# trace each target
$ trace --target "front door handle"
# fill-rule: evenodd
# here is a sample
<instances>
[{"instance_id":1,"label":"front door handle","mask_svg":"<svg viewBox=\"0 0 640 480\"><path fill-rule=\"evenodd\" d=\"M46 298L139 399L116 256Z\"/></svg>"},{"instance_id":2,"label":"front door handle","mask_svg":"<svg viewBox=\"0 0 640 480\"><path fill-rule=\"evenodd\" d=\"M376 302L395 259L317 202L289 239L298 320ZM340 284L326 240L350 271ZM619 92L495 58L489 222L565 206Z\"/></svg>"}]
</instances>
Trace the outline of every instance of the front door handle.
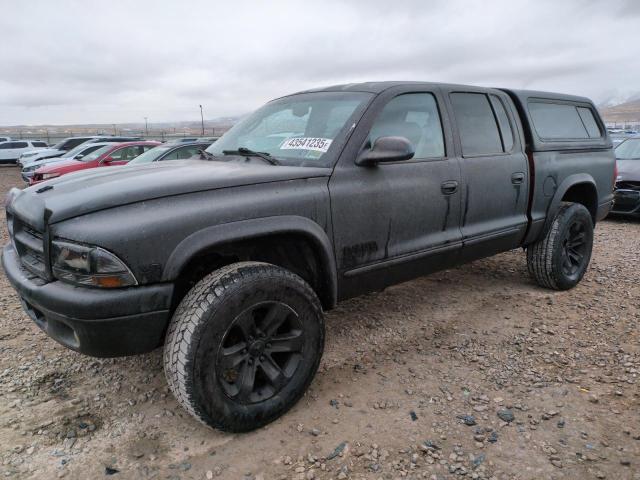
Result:
<instances>
[{"instance_id":1,"label":"front door handle","mask_svg":"<svg viewBox=\"0 0 640 480\"><path fill-rule=\"evenodd\" d=\"M523 183L525 178L525 174L522 172L517 172L512 174L511 178L511 182L514 184L521 184Z\"/></svg>"},{"instance_id":2,"label":"front door handle","mask_svg":"<svg viewBox=\"0 0 640 480\"><path fill-rule=\"evenodd\" d=\"M446 195L450 195L456 192L458 188L458 182L456 181L447 181L441 184L441 189L442 193Z\"/></svg>"}]
</instances>

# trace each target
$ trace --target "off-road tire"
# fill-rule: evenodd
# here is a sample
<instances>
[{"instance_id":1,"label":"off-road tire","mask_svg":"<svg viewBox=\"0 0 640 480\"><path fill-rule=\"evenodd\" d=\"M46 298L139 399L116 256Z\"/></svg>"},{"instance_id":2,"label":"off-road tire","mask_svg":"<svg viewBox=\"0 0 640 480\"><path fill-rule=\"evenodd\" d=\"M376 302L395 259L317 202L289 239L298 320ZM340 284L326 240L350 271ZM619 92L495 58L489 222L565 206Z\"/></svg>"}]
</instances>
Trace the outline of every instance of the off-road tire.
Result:
<instances>
[{"instance_id":1,"label":"off-road tire","mask_svg":"<svg viewBox=\"0 0 640 480\"><path fill-rule=\"evenodd\" d=\"M563 202L545 236L537 242L527 247L527 262L528 270L533 279L541 286L556 290L566 290L572 288L579 283L587 269L591 257L593 242L593 223L591 215L584 205L576 203ZM568 274L563 267L563 259L565 244L571 235L570 230L577 225L583 229L584 236L583 255L579 262L574 265L575 272Z\"/></svg>"},{"instance_id":2,"label":"off-road tire","mask_svg":"<svg viewBox=\"0 0 640 480\"><path fill-rule=\"evenodd\" d=\"M278 418L290 409L304 394L316 373L324 348L324 318L320 302L312 288L301 278L288 270L267 263L241 262L223 267L208 275L193 287L180 303L170 323L164 346L164 369L168 384L179 403L201 423L224 431L243 432L258 428ZM217 360L229 331L244 312L260 302L276 302L292 309L305 337L295 372L282 389L271 398L257 403L238 403L228 396L219 377L221 368L216 372Z\"/></svg>"}]
</instances>

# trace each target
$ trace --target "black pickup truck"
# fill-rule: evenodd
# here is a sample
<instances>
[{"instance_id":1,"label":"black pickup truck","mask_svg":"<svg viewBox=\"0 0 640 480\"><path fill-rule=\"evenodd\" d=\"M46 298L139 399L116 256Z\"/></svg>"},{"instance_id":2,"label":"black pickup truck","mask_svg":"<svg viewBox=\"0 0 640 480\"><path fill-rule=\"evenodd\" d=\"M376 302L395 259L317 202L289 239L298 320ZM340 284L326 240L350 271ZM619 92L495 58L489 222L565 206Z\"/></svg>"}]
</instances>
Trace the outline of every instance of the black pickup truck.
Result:
<instances>
[{"instance_id":1,"label":"black pickup truck","mask_svg":"<svg viewBox=\"0 0 640 480\"><path fill-rule=\"evenodd\" d=\"M594 224L610 212L615 163L611 142L593 103L585 98L550 93L414 82L384 82L343 85L298 93L271 101L235 126L202 154L204 159L87 171L8 193L6 210L11 243L3 249L2 261L8 278L19 294L26 311L41 329L68 348L94 356L117 356L147 352L164 344L164 363L168 384L183 407L205 424L229 431L246 431L268 423L283 414L304 394L318 367L324 344L323 312L340 301L445 268L519 247L525 248L530 274L539 285L558 290L572 288L582 279L591 257Z\"/></svg>"}]
</instances>

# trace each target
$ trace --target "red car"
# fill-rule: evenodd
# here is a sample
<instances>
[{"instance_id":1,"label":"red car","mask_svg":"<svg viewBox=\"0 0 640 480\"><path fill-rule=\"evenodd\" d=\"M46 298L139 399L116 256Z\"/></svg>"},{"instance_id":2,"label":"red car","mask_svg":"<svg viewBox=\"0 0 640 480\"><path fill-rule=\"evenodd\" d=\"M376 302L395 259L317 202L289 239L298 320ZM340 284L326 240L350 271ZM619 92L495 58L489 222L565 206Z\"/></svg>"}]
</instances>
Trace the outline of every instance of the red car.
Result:
<instances>
[{"instance_id":1,"label":"red car","mask_svg":"<svg viewBox=\"0 0 640 480\"><path fill-rule=\"evenodd\" d=\"M136 141L132 142L119 143L106 145L94 151L79 159L58 162L44 166L36 170L30 180L30 185L34 185L43 181L69 173L86 169L118 165L124 165L139 155L150 149L160 145L160 142L150 141Z\"/></svg>"}]
</instances>

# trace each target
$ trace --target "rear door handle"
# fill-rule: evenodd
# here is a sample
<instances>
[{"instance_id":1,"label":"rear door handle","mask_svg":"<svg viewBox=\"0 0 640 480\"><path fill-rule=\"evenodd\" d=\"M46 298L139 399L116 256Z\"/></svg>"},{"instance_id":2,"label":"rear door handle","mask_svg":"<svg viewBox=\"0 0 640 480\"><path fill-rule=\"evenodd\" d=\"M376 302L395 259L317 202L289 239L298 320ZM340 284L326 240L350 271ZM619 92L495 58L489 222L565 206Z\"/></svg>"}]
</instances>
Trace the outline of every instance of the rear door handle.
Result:
<instances>
[{"instance_id":1,"label":"rear door handle","mask_svg":"<svg viewBox=\"0 0 640 480\"><path fill-rule=\"evenodd\" d=\"M446 195L450 195L456 192L458 188L458 182L456 181L447 181L441 184L441 189L442 193Z\"/></svg>"},{"instance_id":2,"label":"rear door handle","mask_svg":"<svg viewBox=\"0 0 640 480\"><path fill-rule=\"evenodd\" d=\"M525 178L525 174L522 172L517 172L512 174L511 178L511 182L514 184L521 184L523 183Z\"/></svg>"}]
</instances>

